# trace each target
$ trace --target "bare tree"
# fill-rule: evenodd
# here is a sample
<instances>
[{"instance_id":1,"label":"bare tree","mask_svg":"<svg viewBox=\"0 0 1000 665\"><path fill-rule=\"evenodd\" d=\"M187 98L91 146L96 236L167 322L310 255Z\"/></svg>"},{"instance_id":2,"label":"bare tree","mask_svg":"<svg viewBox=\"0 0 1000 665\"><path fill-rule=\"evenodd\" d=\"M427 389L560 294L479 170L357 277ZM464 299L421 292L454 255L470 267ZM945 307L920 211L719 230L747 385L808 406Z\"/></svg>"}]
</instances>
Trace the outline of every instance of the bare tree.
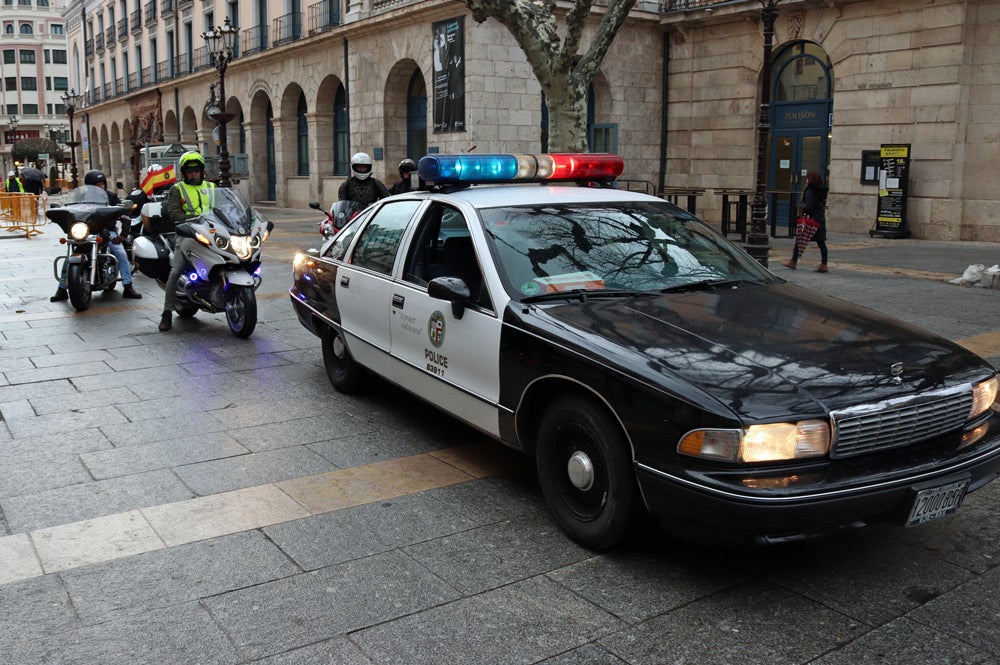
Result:
<instances>
[{"instance_id":1,"label":"bare tree","mask_svg":"<svg viewBox=\"0 0 1000 665\"><path fill-rule=\"evenodd\" d=\"M559 26L555 0L460 0L472 11L473 19L480 24L491 16L507 27L523 51L544 93L549 115L549 151L582 152L587 149L587 95L590 84L618 31L624 23L636 0L608 0L595 34L585 52L580 53L582 32L595 0L572 0L558 4L569 7L558 12L563 16L563 27Z\"/></svg>"}]
</instances>

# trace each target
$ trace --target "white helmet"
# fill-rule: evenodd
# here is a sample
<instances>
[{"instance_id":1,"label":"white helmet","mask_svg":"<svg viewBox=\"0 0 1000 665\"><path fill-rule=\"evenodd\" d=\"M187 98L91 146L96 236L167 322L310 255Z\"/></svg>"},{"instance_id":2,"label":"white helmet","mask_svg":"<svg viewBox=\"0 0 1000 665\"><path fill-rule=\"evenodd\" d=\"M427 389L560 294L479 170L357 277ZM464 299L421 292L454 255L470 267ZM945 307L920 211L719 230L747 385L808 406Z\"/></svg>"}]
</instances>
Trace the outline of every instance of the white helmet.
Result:
<instances>
[{"instance_id":1,"label":"white helmet","mask_svg":"<svg viewBox=\"0 0 1000 665\"><path fill-rule=\"evenodd\" d=\"M372 169L372 158L366 152L358 152L353 155L351 159L351 168L353 176L361 180L367 179L371 175Z\"/></svg>"}]
</instances>

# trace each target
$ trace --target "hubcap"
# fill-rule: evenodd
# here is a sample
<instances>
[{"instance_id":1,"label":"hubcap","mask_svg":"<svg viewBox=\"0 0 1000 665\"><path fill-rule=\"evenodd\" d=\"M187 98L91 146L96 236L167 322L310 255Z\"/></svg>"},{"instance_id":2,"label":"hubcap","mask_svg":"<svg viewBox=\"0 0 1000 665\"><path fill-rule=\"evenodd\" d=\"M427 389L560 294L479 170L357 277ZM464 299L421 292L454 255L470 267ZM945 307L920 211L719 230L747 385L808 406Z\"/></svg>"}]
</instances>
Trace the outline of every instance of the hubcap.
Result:
<instances>
[{"instance_id":1,"label":"hubcap","mask_svg":"<svg viewBox=\"0 0 1000 665\"><path fill-rule=\"evenodd\" d=\"M569 478L574 487L582 491L587 491L594 485L594 469L593 464L589 456L585 453L581 451L576 451L570 456L567 466L567 470Z\"/></svg>"},{"instance_id":2,"label":"hubcap","mask_svg":"<svg viewBox=\"0 0 1000 665\"><path fill-rule=\"evenodd\" d=\"M333 341L333 351L335 356L339 359L343 359L345 356L345 346L342 339L338 334Z\"/></svg>"}]
</instances>

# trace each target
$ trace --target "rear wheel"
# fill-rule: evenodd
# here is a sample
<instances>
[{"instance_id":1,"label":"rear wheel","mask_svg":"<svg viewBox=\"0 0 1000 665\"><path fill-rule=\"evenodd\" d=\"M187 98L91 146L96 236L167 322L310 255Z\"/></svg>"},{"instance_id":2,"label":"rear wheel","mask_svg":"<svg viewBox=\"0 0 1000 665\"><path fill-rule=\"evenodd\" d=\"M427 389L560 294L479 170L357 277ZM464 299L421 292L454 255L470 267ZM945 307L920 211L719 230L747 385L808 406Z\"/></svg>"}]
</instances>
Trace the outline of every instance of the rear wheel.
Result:
<instances>
[{"instance_id":1,"label":"rear wheel","mask_svg":"<svg viewBox=\"0 0 1000 665\"><path fill-rule=\"evenodd\" d=\"M622 432L603 406L581 396L560 397L547 410L539 426L537 449L537 472L545 500L561 528L574 540L587 547L600 550L611 548L623 538L632 520L637 501L637 490L629 451Z\"/></svg>"},{"instance_id":2,"label":"rear wheel","mask_svg":"<svg viewBox=\"0 0 1000 665\"><path fill-rule=\"evenodd\" d=\"M92 291L88 272L83 264L75 263L69 265L67 272L67 285L70 302L77 311L81 311L86 310L90 306L92 298Z\"/></svg>"},{"instance_id":3,"label":"rear wheel","mask_svg":"<svg viewBox=\"0 0 1000 665\"><path fill-rule=\"evenodd\" d=\"M336 330L330 329L322 336L322 348L324 364L329 381L337 391L347 394L359 392L363 386L365 375L365 369L355 361L345 343L342 334Z\"/></svg>"},{"instance_id":4,"label":"rear wheel","mask_svg":"<svg viewBox=\"0 0 1000 665\"><path fill-rule=\"evenodd\" d=\"M253 333L257 323L257 305L254 291L252 287L246 286L237 287L231 286L231 290L226 298L225 309L227 321L232 332L237 338L246 339Z\"/></svg>"}]
</instances>

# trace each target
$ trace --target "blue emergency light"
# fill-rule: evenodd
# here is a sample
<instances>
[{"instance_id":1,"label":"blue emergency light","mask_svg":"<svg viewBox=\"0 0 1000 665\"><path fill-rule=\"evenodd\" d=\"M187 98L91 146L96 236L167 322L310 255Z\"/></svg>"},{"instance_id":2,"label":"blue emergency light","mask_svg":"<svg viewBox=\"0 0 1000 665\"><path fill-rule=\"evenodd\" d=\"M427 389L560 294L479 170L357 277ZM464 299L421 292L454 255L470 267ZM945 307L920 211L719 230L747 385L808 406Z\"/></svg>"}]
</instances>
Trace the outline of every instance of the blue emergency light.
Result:
<instances>
[{"instance_id":1,"label":"blue emergency light","mask_svg":"<svg viewBox=\"0 0 1000 665\"><path fill-rule=\"evenodd\" d=\"M614 180L624 171L624 161L619 155L582 153L578 154L564 153L560 154L476 154L450 155L430 154L419 159L418 174L421 180L431 185L464 184L502 184L539 182Z\"/></svg>"}]
</instances>

